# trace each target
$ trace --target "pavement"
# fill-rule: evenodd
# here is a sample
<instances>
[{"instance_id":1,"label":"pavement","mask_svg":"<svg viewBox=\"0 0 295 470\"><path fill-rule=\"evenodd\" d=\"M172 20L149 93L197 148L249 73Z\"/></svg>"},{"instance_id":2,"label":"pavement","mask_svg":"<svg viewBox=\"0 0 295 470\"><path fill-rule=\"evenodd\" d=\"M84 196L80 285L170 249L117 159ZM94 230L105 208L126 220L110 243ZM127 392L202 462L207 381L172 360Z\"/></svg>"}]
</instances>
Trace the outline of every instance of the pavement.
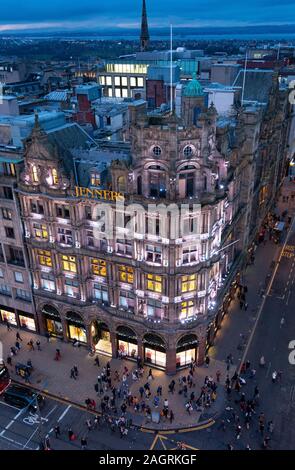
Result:
<instances>
[{"instance_id":1,"label":"pavement","mask_svg":"<svg viewBox=\"0 0 295 470\"><path fill-rule=\"evenodd\" d=\"M72 347L72 344L53 339L48 343L46 339L30 332L19 331L22 339L21 349L17 356L13 358L13 362L10 372L13 379L25 382L15 372L14 366L17 362L26 363L30 358L34 368L30 378L31 385L44 392L48 392L50 396L62 399L74 404L85 406L85 401L88 397L96 401L98 412L101 396L96 394L94 386L97 381L97 377L104 366L110 361L112 382L118 390L123 383L115 381L115 370L122 377L125 365L129 369L128 386L133 396L140 397L138 389L146 383L150 366L144 366L144 376L137 381L132 381L132 370L136 369L136 363L125 359L112 359L99 353L100 368L94 364L94 357L90 356L85 348ZM159 370L153 369L154 378L150 383L152 395L150 399L145 401L153 411L161 411L165 398L169 399L169 409L172 409L176 419L171 423L162 417L159 423L149 422L141 412L134 412L133 407L128 409L128 417L132 418L133 423L139 427L164 430L197 426L200 421L207 420L218 414L219 410L223 408L225 397L224 388L220 385L217 391L217 400L204 412L193 410L190 415L186 410L185 405L188 399L178 393L178 378L188 374L188 369L180 371L172 377L176 381L175 394L168 393L168 386L172 378ZM194 386L188 390L188 397L193 390L197 399L200 395L205 377L210 375L215 379L217 370L221 371L223 377L225 377L226 363L212 358L209 367L196 367L194 375ZM10 349L14 344L17 330L7 331L6 326L0 325L0 340L3 344L4 358L8 356ZM30 339L41 341L41 351L29 351L27 344ZM163 392L158 409L154 405L153 400L159 385L162 385ZM77 380L70 379L70 370L75 364L80 372ZM61 350L61 361L54 361L56 347ZM124 399L118 401L119 406Z\"/></svg>"},{"instance_id":2,"label":"pavement","mask_svg":"<svg viewBox=\"0 0 295 470\"><path fill-rule=\"evenodd\" d=\"M294 293L295 271L295 221L288 240L278 245L271 241L259 245L255 253L255 262L243 273L242 284L248 286L247 301L249 306L247 311L240 309L238 298L233 301L217 335L215 345L208 351L211 359L209 368L197 366L194 377L196 397L203 383L205 375L215 375L218 368L222 373L216 401L211 408L202 413L195 411L189 416L185 410L186 399L177 393L168 396L169 404L175 415L175 420L172 424L162 421L158 424L148 423L143 415L127 410L136 426L123 441L118 435L118 448L172 448L180 439L193 449L226 449L229 442L236 449L245 449L247 444L253 449L260 449L263 436L259 434L257 421L259 413L263 410L267 421L273 420L274 430L269 447L279 449L293 449L295 440L295 365L291 365L288 360L290 340L295 340L295 298ZM54 341L48 344L44 338L40 337L42 351L28 352L26 344L30 338L37 339L37 335L22 331L23 347L17 359L25 362L30 357L35 369L32 375L32 385L51 394L47 401L52 407L41 413L45 418L52 408L57 407L49 416L51 426L60 415L66 423L79 423L78 437L84 433L86 411L76 407L83 404L88 396L97 400L94 387L98 373L111 358L100 355L100 368L94 365L93 357L89 356L84 348L73 348L71 344ZM241 389L251 398L256 384L259 388L261 399L249 431L243 426L241 438L236 440L234 412L239 416L239 395L234 392L230 403L225 396L223 384L226 376L225 359L231 353L234 359L230 374L239 367L241 361L249 360L256 373L254 378L246 377L246 385ZM12 426L5 429L12 419L8 411L2 412L2 406L8 406L0 402L0 447L8 448L14 445L8 438L24 444L19 436L13 439L10 434L14 428L15 417ZM163 387L163 400L168 395L167 390L171 377L167 377L164 372L153 369L154 379L151 384L152 399L159 384ZM112 448L116 441L111 434L96 431L101 434L94 439L91 448ZM0 339L4 344L4 354L8 352L10 346L14 343L16 330L7 332L6 327L0 326ZM131 361L111 359L112 374L116 369L121 374L125 365L131 370L137 366ZM136 395L141 384L146 382L149 367L145 367L143 382L132 383L132 378L128 379L131 392ZM282 382L273 384L271 380L272 370L282 370ZM70 378L70 369L76 364L80 372L77 382ZM68 443L66 436L56 444L60 448L75 445L79 448L79 443ZM57 346L61 350L62 361L54 361L54 354ZM266 367L261 369L258 363L261 355L265 355ZM28 448L37 442L33 437L28 444ZM177 383L178 375L183 375L186 371L180 371L174 379ZM221 428L220 423L223 418L226 425ZM22 437L22 428L16 431ZM149 405L154 409L151 398ZM263 287L265 294L260 293ZM26 443L29 438L26 432Z\"/></svg>"}]
</instances>

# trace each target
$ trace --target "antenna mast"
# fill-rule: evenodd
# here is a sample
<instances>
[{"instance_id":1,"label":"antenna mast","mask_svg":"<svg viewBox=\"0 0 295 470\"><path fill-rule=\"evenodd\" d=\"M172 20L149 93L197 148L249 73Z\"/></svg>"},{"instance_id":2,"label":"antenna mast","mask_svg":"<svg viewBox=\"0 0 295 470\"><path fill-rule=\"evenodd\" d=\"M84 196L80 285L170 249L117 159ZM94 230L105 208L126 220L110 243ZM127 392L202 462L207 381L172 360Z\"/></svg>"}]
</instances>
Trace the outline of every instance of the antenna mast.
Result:
<instances>
[{"instance_id":1,"label":"antenna mast","mask_svg":"<svg viewBox=\"0 0 295 470\"><path fill-rule=\"evenodd\" d=\"M248 54L246 50L246 53L244 69L243 83L242 90L242 98L241 103L243 107L244 101L244 93L245 89L246 73L247 68Z\"/></svg>"},{"instance_id":2,"label":"antenna mast","mask_svg":"<svg viewBox=\"0 0 295 470\"><path fill-rule=\"evenodd\" d=\"M173 67L173 31L172 24L170 24L170 109L171 115L173 112Z\"/></svg>"}]
</instances>

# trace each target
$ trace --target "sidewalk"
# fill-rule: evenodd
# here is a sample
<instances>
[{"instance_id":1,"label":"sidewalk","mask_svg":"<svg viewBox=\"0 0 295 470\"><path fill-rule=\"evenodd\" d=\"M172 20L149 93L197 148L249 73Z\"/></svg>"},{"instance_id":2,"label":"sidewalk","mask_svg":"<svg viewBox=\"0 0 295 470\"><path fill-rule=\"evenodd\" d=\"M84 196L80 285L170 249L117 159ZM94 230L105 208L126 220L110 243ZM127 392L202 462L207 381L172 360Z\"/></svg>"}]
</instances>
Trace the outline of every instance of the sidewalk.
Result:
<instances>
[{"instance_id":1,"label":"sidewalk","mask_svg":"<svg viewBox=\"0 0 295 470\"><path fill-rule=\"evenodd\" d=\"M96 401L98 411L100 411L100 401L104 394L98 397L94 389L94 385L97 381L97 376L109 360L111 364L112 385L118 388L122 382L114 382L115 370L122 377L124 366L128 367L129 371L128 384L133 396L140 397L139 388L147 382L147 377L150 367L145 365L143 378L135 382L132 380L131 373L136 367L136 363L127 360L113 359L99 354L100 367L94 365L94 357L90 357L86 348L74 348L72 344L53 339L48 343L45 337L20 330L22 341L20 353L12 359L13 365L10 369L11 377L19 381L24 380L15 374L14 366L18 362L25 363L31 358L34 369L30 378L31 385L49 393L59 398L64 399L79 405L85 406L85 401L88 397ZM169 411L171 408L175 416L173 423L162 417L159 424L148 422L143 413L135 412L133 407L128 408L127 417L131 417L134 425L155 429L173 429L197 426L198 422L213 416L223 408L224 398L224 389L223 385L226 375L226 364L216 359L212 359L209 367L196 367L193 378L196 385L189 389L187 398L178 393L179 388L178 381L179 377L188 376L188 369L180 371L173 377L176 383L174 394L168 393L168 386L172 378L161 371L153 369L154 380L150 381L151 393L150 399L145 399L145 403L150 406L152 411L160 411L166 398L169 402ZM221 383L218 387L216 401L203 414L195 409L189 415L185 407L192 390L198 399L206 376L212 376L216 381L216 372L219 368L221 372ZM4 360L8 356L11 346L14 346L17 329L7 330L6 325L0 325L0 339L3 343L4 353ZM41 342L41 351L29 351L27 344L31 337L35 343L38 338ZM158 385L162 386L163 392L158 409L156 409L153 402ZM78 380L70 379L70 370L76 364L79 371ZM61 350L61 361L54 361L56 347ZM120 416L120 405L124 399L117 399L118 416ZM111 391L105 393L111 396Z\"/></svg>"},{"instance_id":2,"label":"sidewalk","mask_svg":"<svg viewBox=\"0 0 295 470\"><path fill-rule=\"evenodd\" d=\"M252 330L262 299L260 291L269 282L269 274L273 268L273 262L277 259L281 246L270 241L260 244L255 253L255 263L247 268L242 277L242 284L248 287L247 297L248 311L241 310L237 298L233 300L228 313L223 320L221 328L217 334L214 346L210 349L209 354L211 359L209 369L204 366L196 368L194 374L194 387L188 390L188 397L179 394L178 378L188 375L188 369L180 371L173 377L176 383L174 394L168 393L168 385L173 378L158 370L153 369L154 380L150 381L152 395L150 399L145 401L152 411L161 411L165 398L169 399L169 411L171 408L175 416L173 423L162 418L159 424L148 422L143 414L139 412L135 412L133 407L128 408L127 416L131 417L134 424L153 429L173 429L198 426L198 422L211 418L224 410L225 396L224 384L226 377L226 357L231 353L234 359L234 363L229 372L230 377L238 366L243 354L243 350ZM122 378L124 366L128 366L129 372L128 384L133 396L139 397L139 388L147 382L147 377L150 366L145 366L143 378L135 382L131 378L132 370L136 369L136 363L127 360L113 359L99 354L100 367L94 366L94 357L90 357L86 348L74 348L72 344L52 339L50 343L43 337L21 330L22 348L17 357L13 357L13 365L17 362L26 363L28 359L32 360L34 368L31 378L32 385L55 396L83 406L88 397L95 400L99 411L101 398L96 395L94 385L97 381L97 377L104 366L110 361L111 367L112 384L118 389L121 383L113 381L116 370ZM184 406L193 390L196 400L200 395L205 376L211 376L216 380L216 370L221 370L221 383L218 387L216 401L202 413L195 410L189 415ZM5 325L0 325L0 339L3 343L4 359L8 356L11 347L15 342L16 328L8 332ZM35 341L40 338L42 351L28 351L27 343L31 338ZM153 402L158 385L162 386L163 392L159 406L156 410ZM70 379L70 370L75 364L78 368L79 374L78 380ZM61 361L54 361L56 347L60 349L62 357ZM20 380L11 367L11 377ZM117 404L119 417L122 399Z\"/></svg>"}]
</instances>

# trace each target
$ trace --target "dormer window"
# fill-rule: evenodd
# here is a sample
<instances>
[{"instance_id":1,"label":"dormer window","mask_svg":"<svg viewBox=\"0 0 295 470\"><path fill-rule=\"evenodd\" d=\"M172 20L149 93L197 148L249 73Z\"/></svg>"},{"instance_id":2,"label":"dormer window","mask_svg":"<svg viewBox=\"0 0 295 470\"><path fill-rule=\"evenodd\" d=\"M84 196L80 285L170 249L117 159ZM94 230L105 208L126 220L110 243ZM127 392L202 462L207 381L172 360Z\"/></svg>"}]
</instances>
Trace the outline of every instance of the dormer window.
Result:
<instances>
[{"instance_id":1,"label":"dormer window","mask_svg":"<svg viewBox=\"0 0 295 470\"><path fill-rule=\"evenodd\" d=\"M101 185L101 181L100 174L96 172L95 172L91 173L91 175L90 182L91 186L99 186Z\"/></svg>"},{"instance_id":2,"label":"dormer window","mask_svg":"<svg viewBox=\"0 0 295 470\"><path fill-rule=\"evenodd\" d=\"M33 165L32 170L32 178L34 183L35 181L35 183L39 182L39 178L38 169L36 165Z\"/></svg>"},{"instance_id":3,"label":"dormer window","mask_svg":"<svg viewBox=\"0 0 295 470\"><path fill-rule=\"evenodd\" d=\"M59 182L58 173L57 175L57 171L54 167L52 170L52 177L53 185L57 185Z\"/></svg>"}]
</instances>

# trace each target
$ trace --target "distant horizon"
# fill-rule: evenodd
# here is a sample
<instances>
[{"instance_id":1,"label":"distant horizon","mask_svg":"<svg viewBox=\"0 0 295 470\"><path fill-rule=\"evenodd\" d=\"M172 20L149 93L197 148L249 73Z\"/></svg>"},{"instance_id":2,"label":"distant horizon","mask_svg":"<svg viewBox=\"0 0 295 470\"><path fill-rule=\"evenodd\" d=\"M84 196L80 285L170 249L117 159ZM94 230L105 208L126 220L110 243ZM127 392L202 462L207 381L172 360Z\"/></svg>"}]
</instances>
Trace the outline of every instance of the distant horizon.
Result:
<instances>
[{"instance_id":1,"label":"distant horizon","mask_svg":"<svg viewBox=\"0 0 295 470\"><path fill-rule=\"evenodd\" d=\"M295 35L295 23L286 23L274 24L259 24L244 26L237 25L213 27L214 26L173 26L174 34L191 35L189 34L200 35L205 33L219 35L229 33L241 33L258 34L269 33L278 34L282 33ZM75 28L66 30L57 28L51 28L37 29L0 31L0 37L6 37L11 35L16 36L24 36L29 35L34 36L59 35L61 34L65 36L74 35L91 35L118 36L123 34L128 35L135 36L139 34L141 28L135 27L109 27L105 28L90 29L86 28ZM152 34L165 36L169 30L169 26L159 26L155 27L150 27L151 42L153 39Z\"/></svg>"},{"instance_id":2,"label":"distant horizon","mask_svg":"<svg viewBox=\"0 0 295 470\"><path fill-rule=\"evenodd\" d=\"M1 2L0 33L30 32L79 31L93 31L109 29L122 31L139 29L141 22L142 0L103 0L99 2L95 0L83 0L83 2L73 2L73 0L50 0L50 2L40 2L40 0L11 0L7 2ZM162 0L158 3L154 0L146 0L148 23L151 30L168 27L171 23L176 28L221 28L236 27L274 26L295 25L295 7L294 0L248 0L242 3L232 0L223 0L221 5L220 0L182 0L181 4L176 0Z\"/></svg>"}]
</instances>

